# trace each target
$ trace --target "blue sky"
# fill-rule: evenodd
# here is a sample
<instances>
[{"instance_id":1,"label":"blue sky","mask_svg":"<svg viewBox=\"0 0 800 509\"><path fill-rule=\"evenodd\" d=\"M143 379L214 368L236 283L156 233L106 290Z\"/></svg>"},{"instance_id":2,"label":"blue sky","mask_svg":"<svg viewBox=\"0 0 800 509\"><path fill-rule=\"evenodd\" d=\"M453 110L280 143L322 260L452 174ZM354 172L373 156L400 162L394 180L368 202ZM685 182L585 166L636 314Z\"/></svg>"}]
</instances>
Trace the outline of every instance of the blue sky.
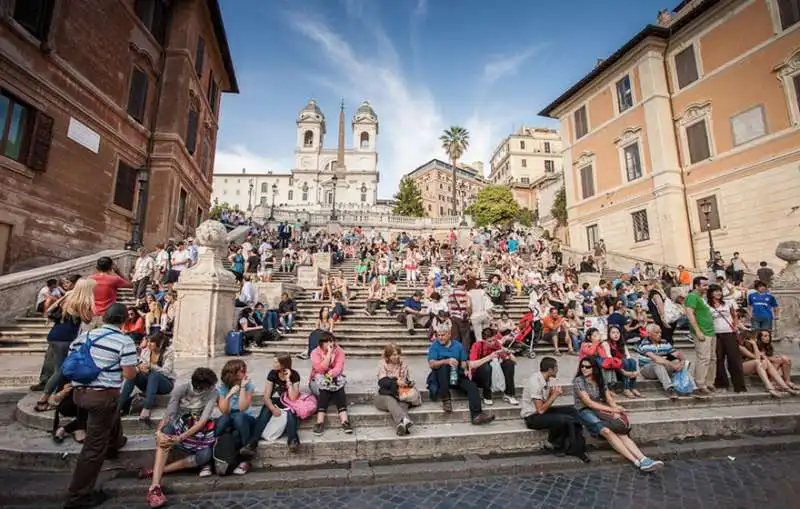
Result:
<instances>
[{"instance_id":1,"label":"blue sky","mask_svg":"<svg viewBox=\"0 0 800 509\"><path fill-rule=\"evenodd\" d=\"M663 0L567 1L561 2L494 0L220 0L241 93L223 96L215 171L287 172L293 164L297 114L311 97L316 99L328 119L327 147L336 147L339 101L345 99L347 141L350 145L350 118L362 99L369 100L380 119L379 143L380 197L391 197L401 176L433 157L444 158L438 139L444 127L460 124L470 130L472 142L464 161L484 161L488 173L488 160L499 141L518 126L556 126L554 122L537 116L537 112L592 69L596 59L610 55L647 23L654 22L659 8L675 6Z\"/></svg>"}]
</instances>

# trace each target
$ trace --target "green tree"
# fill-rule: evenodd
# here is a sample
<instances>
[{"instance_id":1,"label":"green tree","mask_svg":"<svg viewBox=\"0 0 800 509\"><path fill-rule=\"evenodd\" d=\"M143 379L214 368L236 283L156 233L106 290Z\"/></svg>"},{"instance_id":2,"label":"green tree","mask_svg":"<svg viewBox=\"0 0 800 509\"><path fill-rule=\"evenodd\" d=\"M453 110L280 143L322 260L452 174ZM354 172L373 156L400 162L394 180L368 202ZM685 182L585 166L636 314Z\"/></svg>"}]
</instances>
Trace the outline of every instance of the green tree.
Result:
<instances>
[{"instance_id":1,"label":"green tree","mask_svg":"<svg viewBox=\"0 0 800 509\"><path fill-rule=\"evenodd\" d=\"M403 178L400 183L398 192L394 196L396 203L393 209L393 213L401 216L424 217L426 213L422 199L422 193L415 181L409 178Z\"/></svg>"},{"instance_id":2,"label":"green tree","mask_svg":"<svg viewBox=\"0 0 800 509\"><path fill-rule=\"evenodd\" d=\"M567 214L566 191L564 186L557 192L553 205L551 208L551 213L557 221L558 225L563 226L567 225Z\"/></svg>"},{"instance_id":3,"label":"green tree","mask_svg":"<svg viewBox=\"0 0 800 509\"><path fill-rule=\"evenodd\" d=\"M512 192L508 187L499 185L489 185L478 192L475 202L466 210L473 218L478 226L489 226L510 227L517 218L519 213L519 206L513 196Z\"/></svg>"},{"instance_id":4,"label":"green tree","mask_svg":"<svg viewBox=\"0 0 800 509\"><path fill-rule=\"evenodd\" d=\"M440 138L443 150L451 160L452 168L452 195L453 211L454 215L458 215L457 180L457 162L468 148L470 140L469 133L464 127L458 126L451 126L443 132Z\"/></svg>"},{"instance_id":5,"label":"green tree","mask_svg":"<svg viewBox=\"0 0 800 509\"><path fill-rule=\"evenodd\" d=\"M523 226L528 227L532 226L537 220L537 212L531 210L527 208L521 208L518 212L516 220L518 222Z\"/></svg>"}]
</instances>

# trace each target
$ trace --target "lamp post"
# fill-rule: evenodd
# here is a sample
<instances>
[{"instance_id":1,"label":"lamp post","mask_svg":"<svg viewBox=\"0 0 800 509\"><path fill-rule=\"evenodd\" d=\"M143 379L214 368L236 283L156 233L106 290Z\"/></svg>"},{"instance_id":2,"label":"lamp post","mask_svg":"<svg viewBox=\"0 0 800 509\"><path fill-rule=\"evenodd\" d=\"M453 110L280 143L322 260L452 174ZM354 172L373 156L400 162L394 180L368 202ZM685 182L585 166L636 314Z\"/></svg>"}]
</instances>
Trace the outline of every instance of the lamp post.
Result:
<instances>
[{"instance_id":1,"label":"lamp post","mask_svg":"<svg viewBox=\"0 0 800 509\"><path fill-rule=\"evenodd\" d=\"M711 219L712 205L710 199L705 199L700 203L701 210L704 215L706 228L708 234L709 244L709 253L708 266L711 267L714 261L714 255L715 251L713 241L711 223Z\"/></svg>"},{"instance_id":2,"label":"lamp post","mask_svg":"<svg viewBox=\"0 0 800 509\"><path fill-rule=\"evenodd\" d=\"M330 219L332 221L337 221L336 212L336 188L338 177L334 174L332 178L332 187L333 185L332 194L332 207Z\"/></svg>"},{"instance_id":3,"label":"lamp post","mask_svg":"<svg viewBox=\"0 0 800 509\"><path fill-rule=\"evenodd\" d=\"M254 189L254 179L250 177L249 181L248 192L248 205L247 210L248 212L252 211L252 200Z\"/></svg>"},{"instance_id":4,"label":"lamp post","mask_svg":"<svg viewBox=\"0 0 800 509\"><path fill-rule=\"evenodd\" d=\"M269 220L272 221L274 220L274 215L275 199L278 193L278 187L276 183L272 183L272 200L271 204Z\"/></svg>"},{"instance_id":5,"label":"lamp post","mask_svg":"<svg viewBox=\"0 0 800 509\"><path fill-rule=\"evenodd\" d=\"M465 217L466 201L467 187L464 181L461 181L458 186L459 193L461 197L461 218L459 226L463 227L467 226L466 218Z\"/></svg>"}]
</instances>

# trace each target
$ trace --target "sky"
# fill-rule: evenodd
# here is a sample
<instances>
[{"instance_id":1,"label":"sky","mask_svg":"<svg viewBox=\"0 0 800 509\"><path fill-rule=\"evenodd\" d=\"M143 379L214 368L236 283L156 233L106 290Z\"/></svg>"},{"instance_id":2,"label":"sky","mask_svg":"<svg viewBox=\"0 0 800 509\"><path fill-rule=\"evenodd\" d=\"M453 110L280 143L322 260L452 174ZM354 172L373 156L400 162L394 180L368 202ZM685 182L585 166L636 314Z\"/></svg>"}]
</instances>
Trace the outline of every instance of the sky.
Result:
<instances>
[{"instance_id":1,"label":"sky","mask_svg":"<svg viewBox=\"0 0 800 509\"><path fill-rule=\"evenodd\" d=\"M378 114L380 133L377 140L380 177L379 198L390 198L402 176L433 158L447 160L438 138L444 129L457 124L469 130L471 143L462 161L483 161L488 174L491 155L503 138L521 126L557 127L557 122L537 116L538 112L591 70L597 59L609 56L648 23L654 23L659 9L675 7L664 0L636 0L547 2L539 0L219 0L241 93L223 95L214 172L289 172L293 165L297 114L313 97L328 120L325 148L336 148L339 104L345 102L347 147L351 145L351 117L362 100L368 100Z\"/></svg>"}]
</instances>

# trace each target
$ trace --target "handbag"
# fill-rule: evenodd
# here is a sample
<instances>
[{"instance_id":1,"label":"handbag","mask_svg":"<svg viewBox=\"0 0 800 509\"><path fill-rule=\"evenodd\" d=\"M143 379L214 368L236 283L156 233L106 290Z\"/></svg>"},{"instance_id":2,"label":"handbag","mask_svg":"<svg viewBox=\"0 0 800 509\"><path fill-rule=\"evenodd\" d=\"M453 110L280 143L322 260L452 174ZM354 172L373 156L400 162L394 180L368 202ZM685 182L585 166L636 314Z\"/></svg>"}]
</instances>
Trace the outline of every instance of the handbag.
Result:
<instances>
[{"instance_id":1,"label":"handbag","mask_svg":"<svg viewBox=\"0 0 800 509\"><path fill-rule=\"evenodd\" d=\"M505 379L500 360L496 358L490 361L491 373L491 386L492 392L504 392L506 388Z\"/></svg>"},{"instance_id":2,"label":"handbag","mask_svg":"<svg viewBox=\"0 0 800 509\"><path fill-rule=\"evenodd\" d=\"M609 412L595 410L597 415L605 424L610 430L616 434L626 435L630 433L631 427L629 417L623 412L616 415Z\"/></svg>"},{"instance_id":3,"label":"handbag","mask_svg":"<svg viewBox=\"0 0 800 509\"><path fill-rule=\"evenodd\" d=\"M421 395L417 389L413 386L402 386L398 388L398 400L401 402L405 402L412 406L417 406L421 405Z\"/></svg>"},{"instance_id":4,"label":"handbag","mask_svg":"<svg viewBox=\"0 0 800 509\"><path fill-rule=\"evenodd\" d=\"M685 310L681 306L677 304L669 298L665 298L664 301L664 314L663 319L665 324L670 324L674 323L680 319L685 314Z\"/></svg>"},{"instance_id":5,"label":"handbag","mask_svg":"<svg viewBox=\"0 0 800 509\"><path fill-rule=\"evenodd\" d=\"M286 410L282 410L280 416L272 416L267 425L262 433L261 438L267 441L276 441L282 436L288 423L288 413Z\"/></svg>"},{"instance_id":6,"label":"handbag","mask_svg":"<svg viewBox=\"0 0 800 509\"><path fill-rule=\"evenodd\" d=\"M302 420L307 418L314 414L317 409L317 399L313 394L301 392L297 400L292 400L288 398L288 393L284 392L281 396L280 401L283 406L294 413L298 418Z\"/></svg>"},{"instance_id":7,"label":"handbag","mask_svg":"<svg viewBox=\"0 0 800 509\"><path fill-rule=\"evenodd\" d=\"M213 446L216 440L216 432L214 419L208 419L205 425L202 429L178 444L176 448L184 452L193 454ZM190 414L185 414L180 416L173 422L173 426L177 435L184 434L197 423L197 416Z\"/></svg>"},{"instance_id":8,"label":"handbag","mask_svg":"<svg viewBox=\"0 0 800 509\"><path fill-rule=\"evenodd\" d=\"M330 392L335 392L345 387L346 383L346 379L345 375L341 374L335 377L321 374L317 374L314 379L320 390L324 390Z\"/></svg>"}]
</instances>

